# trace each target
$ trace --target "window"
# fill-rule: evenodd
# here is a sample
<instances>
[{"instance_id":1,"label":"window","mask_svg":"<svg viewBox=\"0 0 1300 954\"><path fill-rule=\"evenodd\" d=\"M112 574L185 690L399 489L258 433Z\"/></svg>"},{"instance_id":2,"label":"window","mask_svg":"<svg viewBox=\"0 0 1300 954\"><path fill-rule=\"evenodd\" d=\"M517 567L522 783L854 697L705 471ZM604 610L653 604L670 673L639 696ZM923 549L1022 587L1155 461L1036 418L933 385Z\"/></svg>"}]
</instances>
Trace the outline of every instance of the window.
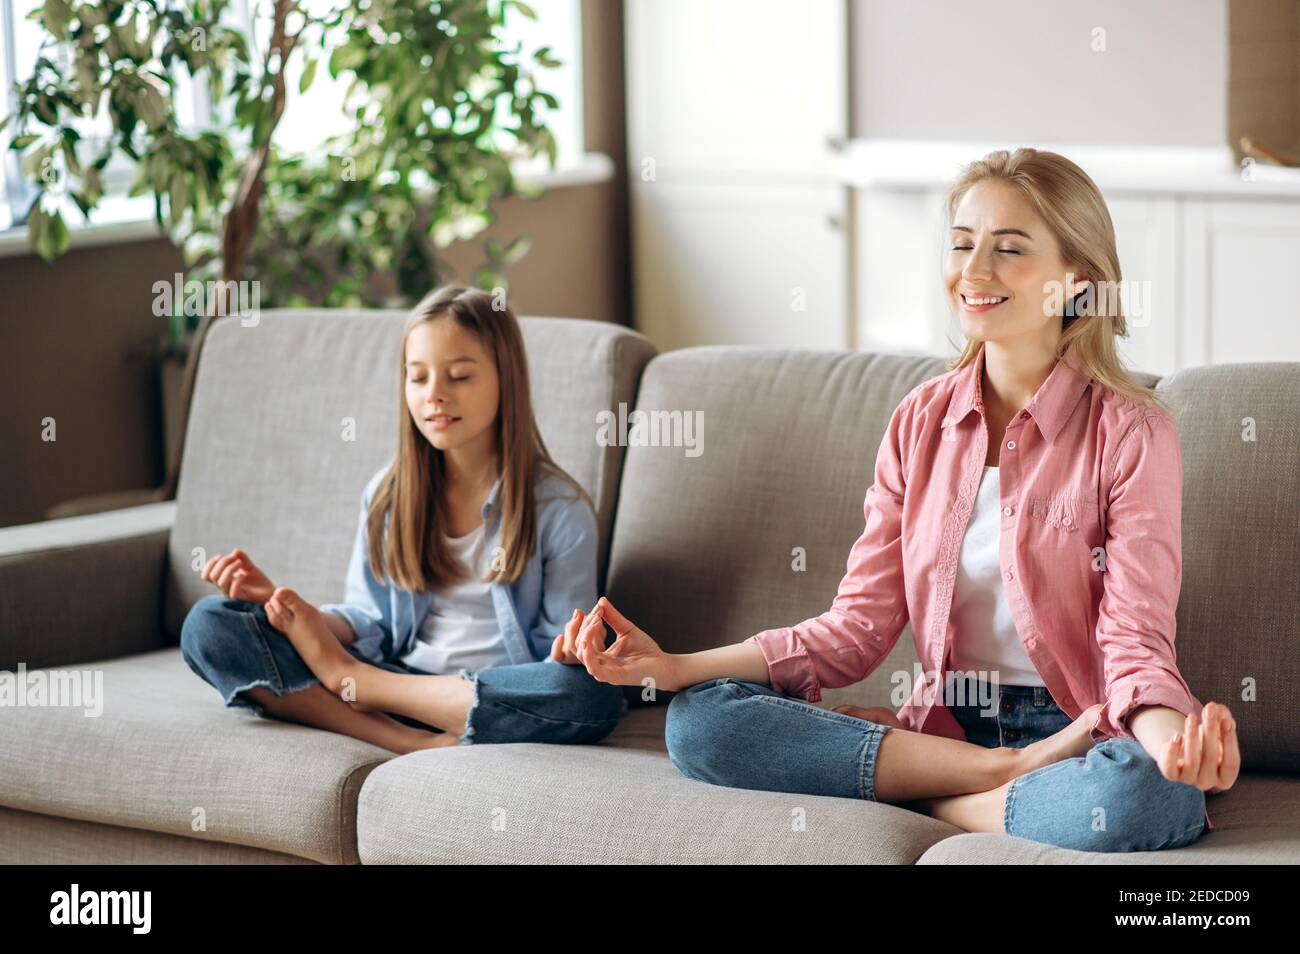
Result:
<instances>
[{"instance_id":1,"label":"window","mask_svg":"<svg viewBox=\"0 0 1300 954\"><path fill-rule=\"evenodd\" d=\"M43 35L42 28L26 19L28 13L39 5L40 0L0 0L0 81L3 85L4 116L12 115L18 103L13 88L18 77L29 75L34 65L36 53ZM7 150L15 131L7 126L0 136L0 145L5 151L0 157L0 229L9 228L14 220L10 207L20 207L30 200L31 190L19 179L20 155Z\"/></svg>"},{"instance_id":2,"label":"window","mask_svg":"<svg viewBox=\"0 0 1300 954\"><path fill-rule=\"evenodd\" d=\"M555 95L561 106L547 118L557 137L557 167L578 162L584 153L582 103L580 0L529 0L529 5L538 15L537 21L530 20L513 7L507 8L504 37L507 47L519 42L523 60L530 63L534 51L546 46L562 66L537 71L540 88ZM332 136L346 131L350 125L341 108L347 78L332 79L322 64L306 94L299 95L276 129L275 142L283 148L308 152ZM264 43L271 30L271 5L262 3L256 13L254 44ZM295 58L286 82L289 89L297 91L303 60ZM314 8L328 9L330 0L306 0L304 7L310 14ZM545 158L516 168L520 171L545 169ZM238 0L247 17L248 0Z\"/></svg>"},{"instance_id":3,"label":"window","mask_svg":"<svg viewBox=\"0 0 1300 954\"><path fill-rule=\"evenodd\" d=\"M530 61L533 52L546 45L561 67L539 70L539 86L556 97L560 106L547 117L557 139L557 169L578 163L586 152L583 133L580 0L527 0L539 18L533 22L510 6L506 15L505 44L521 43L521 55ZM332 79L322 63L307 94L297 94L302 59L295 57L286 83L292 97L274 137L278 146L296 152L309 152L349 126L341 106L347 78ZM3 85L5 115L11 114L17 105L13 90L15 82L30 75L41 43L47 38L42 26L25 18L43 0L0 0L0 81ZM127 197L125 193L133 176L130 160L118 154L107 170L105 196L92 216L92 224L151 219L153 212L152 196ZM20 154L7 150L15 131L6 127L0 141L0 232L13 226L16 211L25 209L36 193L20 175ZM185 83L176 92L176 111L184 127L209 126L215 119L203 83ZM271 3L254 0L234 0L229 11L243 23L253 22L252 41L255 48L265 43L270 31ZM110 133L106 115L86 121L81 131L87 141ZM518 174L537 174L546 171L545 156L515 165ZM309 13L331 5L325 0L304 0L303 7ZM72 204L70 227L75 228L79 217Z\"/></svg>"}]
</instances>

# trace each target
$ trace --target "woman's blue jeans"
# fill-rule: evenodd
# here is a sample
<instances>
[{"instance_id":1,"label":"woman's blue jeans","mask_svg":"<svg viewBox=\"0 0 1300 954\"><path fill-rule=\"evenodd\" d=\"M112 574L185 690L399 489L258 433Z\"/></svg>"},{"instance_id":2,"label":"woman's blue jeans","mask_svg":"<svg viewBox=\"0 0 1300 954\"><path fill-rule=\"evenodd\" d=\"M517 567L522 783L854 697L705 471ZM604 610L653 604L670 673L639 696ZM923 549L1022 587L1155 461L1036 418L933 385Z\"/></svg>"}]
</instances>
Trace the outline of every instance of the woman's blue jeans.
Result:
<instances>
[{"instance_id":1,"label":"woman's blue jeans","mask_svg":"<svg viewBox=\"0 0 1300 954\"><path fill-rule=\"evenodd\" d=\"M724 677L692 686L676 694L667 712L666 741L672 763L689 778L729 787L874 800L874 775L880 742L890 728L782 695L766 685ZM1066 759L1019 776L1009 785L1002 828L1008 834L1069 849L1102 852L1146 851L1182 847L1196 841L1205 829L1205 795L1197 786L1166 780L1152 757L1134 740L1112 737L1095 744L1086 756ZM966 699L996 698L996 711L988 713L977 705L949 706L971 742L987 747L1023 747L1065 728L1071 721L1043 687L1002 685L985 695L968 695Z\"/></svg>"},{"instance_id":2,"label":"woman's blue jeans","mask_svg":"<svg viewBox=\"0 0 1300 954\"><path fill-rule=\"evenodd\" d=\"M462 668L457 675L475 683L475 695L460 744L531 742L558 743L595 743L611 733L628 707L620 687L598 682L581 666L544 661L492 667L473 673ZM262 605L211 594L198 600L185 619L181 634L181 651L190 669L218 690L228 707L244 707L265 718L263 708L241 692L263 686L278 697L319 683L289 640L269 623ZM388 659L378 666L393 672L429 675ZM443 731L395 712L390 716L412 727Z\"/></svg>"}]
</instances>

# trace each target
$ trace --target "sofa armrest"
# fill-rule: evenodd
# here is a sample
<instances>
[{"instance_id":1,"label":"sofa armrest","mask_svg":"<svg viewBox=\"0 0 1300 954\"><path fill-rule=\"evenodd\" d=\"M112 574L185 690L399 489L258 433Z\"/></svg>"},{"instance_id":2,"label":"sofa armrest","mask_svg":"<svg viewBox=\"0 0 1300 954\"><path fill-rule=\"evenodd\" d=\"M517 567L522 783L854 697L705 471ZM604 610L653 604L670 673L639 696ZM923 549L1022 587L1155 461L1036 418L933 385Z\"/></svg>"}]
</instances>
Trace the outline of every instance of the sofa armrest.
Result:
<instances>
[{"instance_id":1,"label":"sofa armrest","mask_svg":"<svg viewBox=\"0 0 1300 954\"><path fill-rule=\"evenodd\" d=\"M78 516L0 529L0 669L13 671L20 662L30 669L81 663L158 649L167 645L162 626L162 597L168 540L175 515L174 500L90 515Z\"/></svg>"}]
</instances>

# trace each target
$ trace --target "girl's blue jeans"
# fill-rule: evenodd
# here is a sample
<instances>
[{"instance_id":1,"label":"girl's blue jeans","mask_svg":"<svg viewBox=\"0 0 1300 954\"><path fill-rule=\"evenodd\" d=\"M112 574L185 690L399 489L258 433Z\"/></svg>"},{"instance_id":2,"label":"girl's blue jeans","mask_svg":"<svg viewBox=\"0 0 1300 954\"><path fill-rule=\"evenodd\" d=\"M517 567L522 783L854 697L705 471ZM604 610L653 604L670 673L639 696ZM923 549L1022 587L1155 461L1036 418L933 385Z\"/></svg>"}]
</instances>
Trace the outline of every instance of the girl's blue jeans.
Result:
<instances>
[{"instance_id":1,"label":"girl's blue jeans","mask_svg":"<svg viewBox=\"0 0 1300 954\"><path fill-rule=\"evenodd\" d=\"M874 800L874 776L880 742L890 728L788 697L762 684L723 677L694 685L676 694L667 712L666 741L672 762L686 777L728 787ZM1166 779L1152 757L1135 740L1112 737L1095 744L1087 755L1056 762L1013 779L1006 796L1003 829L1008 834L1069 849L1102 852L1147 851L1181 847L1196 841L1206 828L1204 792L1195 786ZM1023 747L1062 730L1072 722L1043 687L999 685L965 699L996 699L996 710L990 714L976 704L948 706L971 742L986 747Z\"/></svg>"},{"instance_id":2,"label":"girl's blue jeans","mask_svg":"<svg viewBox=\"0 0 1300 954\"><path fill-rule=\"evenodd\" d=\"M543 661L492 667L474 673L462 668L457 675L475 683L475 695L460 744L531 742L558 743L595 743L611 733L628 707L621 688L597 681L581 666ZM264 717L263 708L241 692L263 686L279 697L320 683L287 638L271 626L261 604L214 595L201 598L189 611L181 631L181 651L190 669L218 690L228 707L245 707ZM394 660L385 660L378 668L416 675L429 675ZM394 719L419 728L442 731L412 718L390 712Z\"/></svg>"}]
</instances>

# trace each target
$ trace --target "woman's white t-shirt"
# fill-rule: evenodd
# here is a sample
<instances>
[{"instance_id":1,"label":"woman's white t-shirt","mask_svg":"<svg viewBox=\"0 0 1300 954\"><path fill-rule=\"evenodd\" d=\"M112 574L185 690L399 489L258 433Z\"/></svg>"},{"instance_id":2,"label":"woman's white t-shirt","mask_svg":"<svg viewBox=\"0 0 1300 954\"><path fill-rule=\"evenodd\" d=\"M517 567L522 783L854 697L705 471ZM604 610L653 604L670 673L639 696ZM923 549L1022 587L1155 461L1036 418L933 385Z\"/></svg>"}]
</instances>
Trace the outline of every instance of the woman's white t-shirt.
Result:
<instances>
[{"instance_id":1,"label":"woman's white t-shirt","mask_svg":"<svg viewBox=\"0 0 1300 954\"><path fill-rule=\"evenodd\" d=\"M453 555L469 572L469 579L446 587L435 595L429 611L422 623L415 646L400 659L409 667L433 674L457 673L462 667L472 672L508 661L509 657L497 620L489 584L480 580L486 569L484 547L485 524L481 524L476 530L462 537L444 537Z\"/></svg>"},{"instance_id":2,"label":"woman's white t-shirt","mask_svg":"<svg viewBox=\"0 0 1300 954\"><path fill-rule=\"evenodd\" d=\"M951 613L955 634L949 661L949 669L973 673L985 670L984 679L1010 685L1046 685L1023 649L1002 585L999 549L1001 534L1000 468L985 465L975 508L962 545Z\"/></svg>"}]
</instances>

